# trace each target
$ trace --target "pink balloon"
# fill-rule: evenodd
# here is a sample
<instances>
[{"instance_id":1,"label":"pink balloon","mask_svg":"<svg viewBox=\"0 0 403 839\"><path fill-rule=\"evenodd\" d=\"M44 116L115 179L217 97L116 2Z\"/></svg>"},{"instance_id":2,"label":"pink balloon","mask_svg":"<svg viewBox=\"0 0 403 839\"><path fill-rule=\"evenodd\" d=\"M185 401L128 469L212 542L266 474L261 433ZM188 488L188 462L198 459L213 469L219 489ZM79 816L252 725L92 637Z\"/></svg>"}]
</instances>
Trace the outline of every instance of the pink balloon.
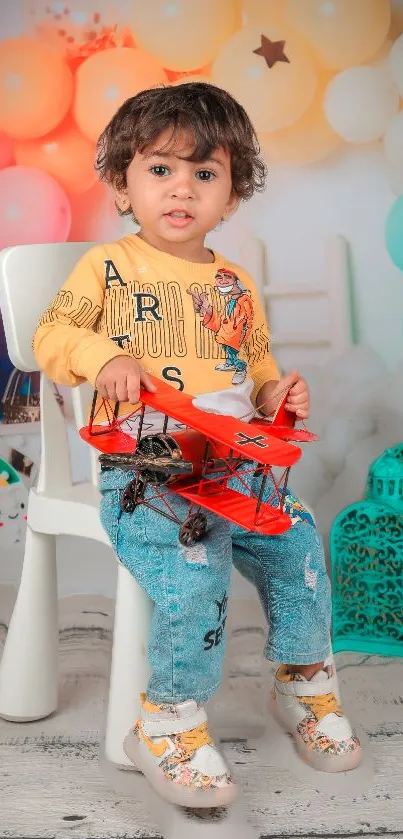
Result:
<instances>
[{"instance_id":1,"label":"pink balloon","mask_svg":"<svg viewBox=\"0 0 403 839\"><path fill-rule=\"evenodd\" d=\"M0 132L0 169L11 165L14 161L14 143L12 139L2 132Z\"/></svg>"},{"instance_id":2,"label":"pink balloon","mask_svg":"<svg viewBox=\"0 0 403 839\"><path fill-rule=\"evenodd\" d=\"M11 166L0 171L0 248L21 244L67 241L71 220L71 210L67 195L54 178L44 171L24 166Z\"/></svg>"}]
</instances>

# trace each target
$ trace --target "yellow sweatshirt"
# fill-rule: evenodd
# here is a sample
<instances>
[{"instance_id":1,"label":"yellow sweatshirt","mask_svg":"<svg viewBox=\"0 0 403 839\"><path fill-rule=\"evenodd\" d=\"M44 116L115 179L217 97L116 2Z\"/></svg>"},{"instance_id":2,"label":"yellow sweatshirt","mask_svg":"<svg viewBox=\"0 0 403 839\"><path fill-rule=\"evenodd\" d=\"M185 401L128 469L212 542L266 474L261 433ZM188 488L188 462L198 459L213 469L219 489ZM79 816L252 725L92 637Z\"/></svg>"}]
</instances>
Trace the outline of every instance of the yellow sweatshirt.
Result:
<instances>
[{"instance_id":1,"label":"yellow sweatshirt","mask_svg":"<svg viewBox=\"0 0 403 839\"><path fill-rule=\"evenodd\" d=\"M33 340L33 349L40 368L56 383L75 386L87 380L94 386L99 372L107 362L119 355L133 355L145 370L200 399L198 407L244 417L246 403L250 403L267 380L279 379L279 372L270 351L268 328L253 280L243 269L229 262L218 253L214 253L214 262L207 264L190 262L155 249L136 235L129 235L116 242L93 247L82 257L41 319ZM133 410L132 406L121 405L121 416ZM222 269L230 271L223 278Z\"/></svg>"}]
</instances>

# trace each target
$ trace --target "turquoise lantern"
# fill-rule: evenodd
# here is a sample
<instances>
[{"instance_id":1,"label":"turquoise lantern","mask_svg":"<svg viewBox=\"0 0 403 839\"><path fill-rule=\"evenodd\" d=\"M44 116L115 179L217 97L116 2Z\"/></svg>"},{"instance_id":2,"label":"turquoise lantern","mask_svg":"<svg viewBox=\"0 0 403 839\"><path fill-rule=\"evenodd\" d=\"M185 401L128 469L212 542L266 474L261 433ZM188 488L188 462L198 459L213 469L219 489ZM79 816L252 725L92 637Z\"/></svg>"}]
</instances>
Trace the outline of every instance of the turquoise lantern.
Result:
<instances>
[{"instance_id":1,"label":"turquoise lantern","mask_svg":"<svg viewBox=\"0 0 403 839\"><path fill-rule=\"evenodd\" d=\"M353 651L380 655L403 656L403 443L393 448L388 448L370 467L364 499L342 510L333 523L330 536L330 549L332 573L333 624L333 651Z\"/></svg>"}]
</instances>

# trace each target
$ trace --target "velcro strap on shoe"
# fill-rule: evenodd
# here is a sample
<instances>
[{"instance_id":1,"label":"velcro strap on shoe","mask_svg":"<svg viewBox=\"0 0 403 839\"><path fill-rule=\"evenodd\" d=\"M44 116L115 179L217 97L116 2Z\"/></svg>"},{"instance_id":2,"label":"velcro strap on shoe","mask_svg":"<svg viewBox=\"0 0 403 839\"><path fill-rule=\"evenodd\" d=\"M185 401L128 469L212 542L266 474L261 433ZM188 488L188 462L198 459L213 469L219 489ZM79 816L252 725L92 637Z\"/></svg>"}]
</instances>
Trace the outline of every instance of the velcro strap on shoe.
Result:
<instances>
[{"instance_id":1,"label":"velcro strap on shoe","mask_svg":"<svg viewBox=\"0 0 403 839\"><path fill-rule=\"evenodd\" d=\"M142 729L145 735L149 737L167 736L186 732L191 730L207 722L207 716L204 708L199 708L197 712L185 718L177 718L170 716L166 718L162 718L158 715L156 719L142 717Z\"/></svg>"},{"instance_id":2,"label":"velcro strap on shoe","mask_svg":"<svg viewBox=\"0 0 403 839\"><path fill-rule=\"evenodd\" d=\"M305 681L293 680L286 683L276 679L276 685L277 689L282 695L303 696L313 696L329 694L336 691L337 687L336 679L333 677L320 681Z\"/></svg>"}]
</instances>

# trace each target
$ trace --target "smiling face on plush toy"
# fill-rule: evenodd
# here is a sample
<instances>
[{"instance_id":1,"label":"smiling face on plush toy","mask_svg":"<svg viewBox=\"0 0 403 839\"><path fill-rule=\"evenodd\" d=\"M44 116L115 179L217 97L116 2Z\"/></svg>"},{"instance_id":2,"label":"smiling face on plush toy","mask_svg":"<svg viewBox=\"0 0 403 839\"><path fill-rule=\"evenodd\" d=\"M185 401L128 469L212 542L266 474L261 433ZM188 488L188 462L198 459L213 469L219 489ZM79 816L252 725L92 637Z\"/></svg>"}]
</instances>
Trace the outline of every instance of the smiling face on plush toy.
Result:
<instances>
[{"instance_id":1,"label":"smiling face on plush toy","mask_svg":"<svg viewBox=\"0 0 403 839\"><path fill-rule=\"evenodd\" d=\"M24 484L19 478L18 474L7 464L3 461L0 462L0 482L0 550L6 549L17 543L22 541L24 537L26 519L27 503L27 490Z\"/></svg>"}]
</instances>

